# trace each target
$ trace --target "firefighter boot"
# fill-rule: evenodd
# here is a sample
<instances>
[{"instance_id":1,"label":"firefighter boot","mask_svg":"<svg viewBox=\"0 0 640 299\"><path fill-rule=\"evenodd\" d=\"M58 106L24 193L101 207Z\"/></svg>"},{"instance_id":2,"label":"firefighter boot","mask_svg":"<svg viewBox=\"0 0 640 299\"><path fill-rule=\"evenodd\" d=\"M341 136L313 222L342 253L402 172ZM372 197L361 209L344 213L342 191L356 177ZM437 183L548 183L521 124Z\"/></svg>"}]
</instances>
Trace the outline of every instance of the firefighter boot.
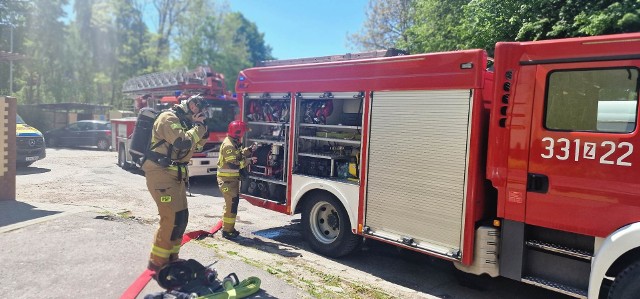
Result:
<instances>
[{"instance_id":1,"label":"firefighter boot","mask_svg":"<svg viewBox=\"0 0 640 299\"><path fill-rule=\"evenodd\" d=\"M156 264L152 261L150 260L148 263L147 269L155 272L156 273L163 267L161 266Z\"/></svg>"},{"instance_id":2,"label":"firefighter boot","mask_svg":"<svg viewBox=\"0 0 640 299\"><path fill-rule=\"evenodd\" d=\"M234 239L238 237L240 233L237 230L233 229L234 230L230 232L224 231L222 232L222 236L227 239Z\"/></svg>"}]
</instances>

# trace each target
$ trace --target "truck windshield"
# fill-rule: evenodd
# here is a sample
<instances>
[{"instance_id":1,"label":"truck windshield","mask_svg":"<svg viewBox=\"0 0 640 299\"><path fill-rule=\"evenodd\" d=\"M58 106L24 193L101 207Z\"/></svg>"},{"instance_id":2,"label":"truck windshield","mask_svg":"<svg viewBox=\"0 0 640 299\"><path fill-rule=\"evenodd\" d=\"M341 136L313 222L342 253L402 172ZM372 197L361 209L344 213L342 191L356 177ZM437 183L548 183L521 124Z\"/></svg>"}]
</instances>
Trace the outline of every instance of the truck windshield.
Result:
<instances>
[{"instance_id":1,"label":"truck windshield","mask_svg":"<svg viewBox=\"0 0 640 299\"><path fill-rule=\"evenodd\" d=\"M209 101L208 113L208 117L205 121L209 132L227 132L228 124L234 120L235 120L235 116L238 112L238 106L236 102L232 101Z\"/></svg>"},{"instance_id":2,"label":"truck windshield","mask_svg":"<svg viewBox=\"0 0 640 299\"><path fill-rule=\"evenodd\" d=\"M16 123L19 124L25 124L24 120L18 115L16 115Z\"/></svg>"}]
</instances>

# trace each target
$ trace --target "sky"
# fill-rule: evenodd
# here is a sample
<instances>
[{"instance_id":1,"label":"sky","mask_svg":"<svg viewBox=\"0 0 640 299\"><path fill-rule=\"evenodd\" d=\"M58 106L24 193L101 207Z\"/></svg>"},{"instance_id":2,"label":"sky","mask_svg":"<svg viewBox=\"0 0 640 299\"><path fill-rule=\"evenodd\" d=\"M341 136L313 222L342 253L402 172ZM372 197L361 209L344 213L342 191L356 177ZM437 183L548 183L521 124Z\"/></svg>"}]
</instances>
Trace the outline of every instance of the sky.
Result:
<instances>
[{"instance_id":1,"label":"sky","mask_svg":"<svg viewBox=\"0 0 640 299\"><path fill-rule=\"evenodd\" d=\"M272 55L278 59L286 59L323 56L360 52L350 46L347 41L347 35L353 33L360 32L363 27L368 0L228 0L231 10L242 13L246 19L256 24L258 31L264 34L265 43L272 47Z\"/></svg>"},{"instance_id":2,"label":"sky","mask_svg":"<svg viewBox=\"0 0 640 299\"><path fill-rule=\"evenodd\" d=\"M231 10L242 13L246 19L256 24L259 32L264 34L265 43L272 47L272 55L277 59L287 59L346 54L347 53L361 52L347 43L347 35L361 31L365 20L365 14L369 0L227 0ZM67 15L65 20L74 19L73 0L65 8ZM150 17L156 13L150 5L145 13L146 17ZM155 20L146 22L151 30L155 30Z\"/></svg>"}]
</instances>

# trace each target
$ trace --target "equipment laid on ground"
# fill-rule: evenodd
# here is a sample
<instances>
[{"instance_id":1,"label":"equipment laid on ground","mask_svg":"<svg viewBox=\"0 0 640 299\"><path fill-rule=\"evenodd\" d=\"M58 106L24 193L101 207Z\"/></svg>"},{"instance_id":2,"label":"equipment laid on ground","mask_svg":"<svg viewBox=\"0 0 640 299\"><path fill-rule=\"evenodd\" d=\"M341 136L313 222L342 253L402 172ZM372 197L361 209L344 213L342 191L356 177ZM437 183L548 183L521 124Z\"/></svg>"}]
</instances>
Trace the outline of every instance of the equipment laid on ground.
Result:
<instances>
[{"instance_id":1,"label":"equipment laid on ground","mask_svg":"<svg viewBox=\"0 0 640 299\"><path fill-rule=\"evenodd\" d=\"M145 269L138 277L125 291L121 296L120 299L132 299L136 298L145 287L155 274L153 270ZM184 234L182 238L181 245L183 245L195 239L201 239L210 236L214 234L222 228L222 220L220 220L208 231L200 230L189 232Z\"/></svg>"},{"instance_id":2,"label":"equipment laid on ground","mask_svg":"<svg viewBox=\"0 0 640 299\"><path fill-rule=\"evenodd\" d=\"M640 278L640 154L639 119L640 67L640 33L634 33L527 42L501 42L496 44L494 60L482 49L395 56L380 52L266 62L263 66L246 69L239 73L236 88L243 119L251 119L250 107L254 101L273 107L274 101L286 101L291 108L282 139L261 141L283 148L283 175L278 177L248 176L243 181L240 196L254 205L290 215L301 213L302 235L315 252L336 258L353 252L365 237L453 262L457 270L476 275L501 276L579 298L625 298L625 292L637 297ZM244 137L251 142L280 124L249 121L252 131ZM262 191L276 186L284 189L284 200Z\"/></svg>"},{"instance_id":3,"label":"equipment laid on ground","mask_svg":"<svg viewBox=\"0 0 640 299\"><path fill-rule=\"evenodd\" d=\"M198 298L203 299L214 299L243 298L251 295L259 291L261 282L259 278L255 277L250 277L240 282L235 273L231 273L221 280L219 280L217 271L210 266L206 267L195 260L190 259L172 262L162 267L156 275L156 279L158 283L165 291L146 295L144 299L162 299L175 298L194 299Z\"/></svg>"}]
</instances>

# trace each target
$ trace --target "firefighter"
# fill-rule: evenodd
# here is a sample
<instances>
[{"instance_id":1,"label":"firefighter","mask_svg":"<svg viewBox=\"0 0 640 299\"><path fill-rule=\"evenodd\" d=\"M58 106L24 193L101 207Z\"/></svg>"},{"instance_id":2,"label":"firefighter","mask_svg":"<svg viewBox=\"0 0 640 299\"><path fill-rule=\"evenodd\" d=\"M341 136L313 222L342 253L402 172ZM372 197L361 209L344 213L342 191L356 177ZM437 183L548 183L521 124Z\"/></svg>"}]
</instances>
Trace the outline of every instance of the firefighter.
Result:
<instances>
[{"instance_id":1,"label":"firefighter","mask_svg":"<svg viewBox=\"0 0 640 299\"><path fill-rule=\"evenodd\" d=\"M155 237L150 256L148 268L156 271L169 262L178 259L182 237L187 226L189 213L187 205L186 188L188 177L187 165L195 150L202 148L206 142L207 127L204 122L205 118L204 108L207 104L201 96L193 96L183 103L175 105L158 116L153 125L150 149L146 155L146 160L143 164L148 189L157 205L160 221Z\"/></svg>"},{"instance_id":2,"label":"firefighter","mask_svg":"<svg viewBox=\"0 0 640 299\"><path fill-rule=\"evenodd\" d=\"M217 180L219 188L225 200L223 219L223 230L222 235L224 238L231 239L238 237L239 233L235 228L235 224L239 200L240 171L246 167L250 163L255 163L257 157L251 157L252 152L257 148L255 144L250 147L245 148L241 148L241 141L243 136L247 129L246 124L241 121L233 121L228 126L228 133L220 148L217 166Z\"/></svg>"}]
</instances>

